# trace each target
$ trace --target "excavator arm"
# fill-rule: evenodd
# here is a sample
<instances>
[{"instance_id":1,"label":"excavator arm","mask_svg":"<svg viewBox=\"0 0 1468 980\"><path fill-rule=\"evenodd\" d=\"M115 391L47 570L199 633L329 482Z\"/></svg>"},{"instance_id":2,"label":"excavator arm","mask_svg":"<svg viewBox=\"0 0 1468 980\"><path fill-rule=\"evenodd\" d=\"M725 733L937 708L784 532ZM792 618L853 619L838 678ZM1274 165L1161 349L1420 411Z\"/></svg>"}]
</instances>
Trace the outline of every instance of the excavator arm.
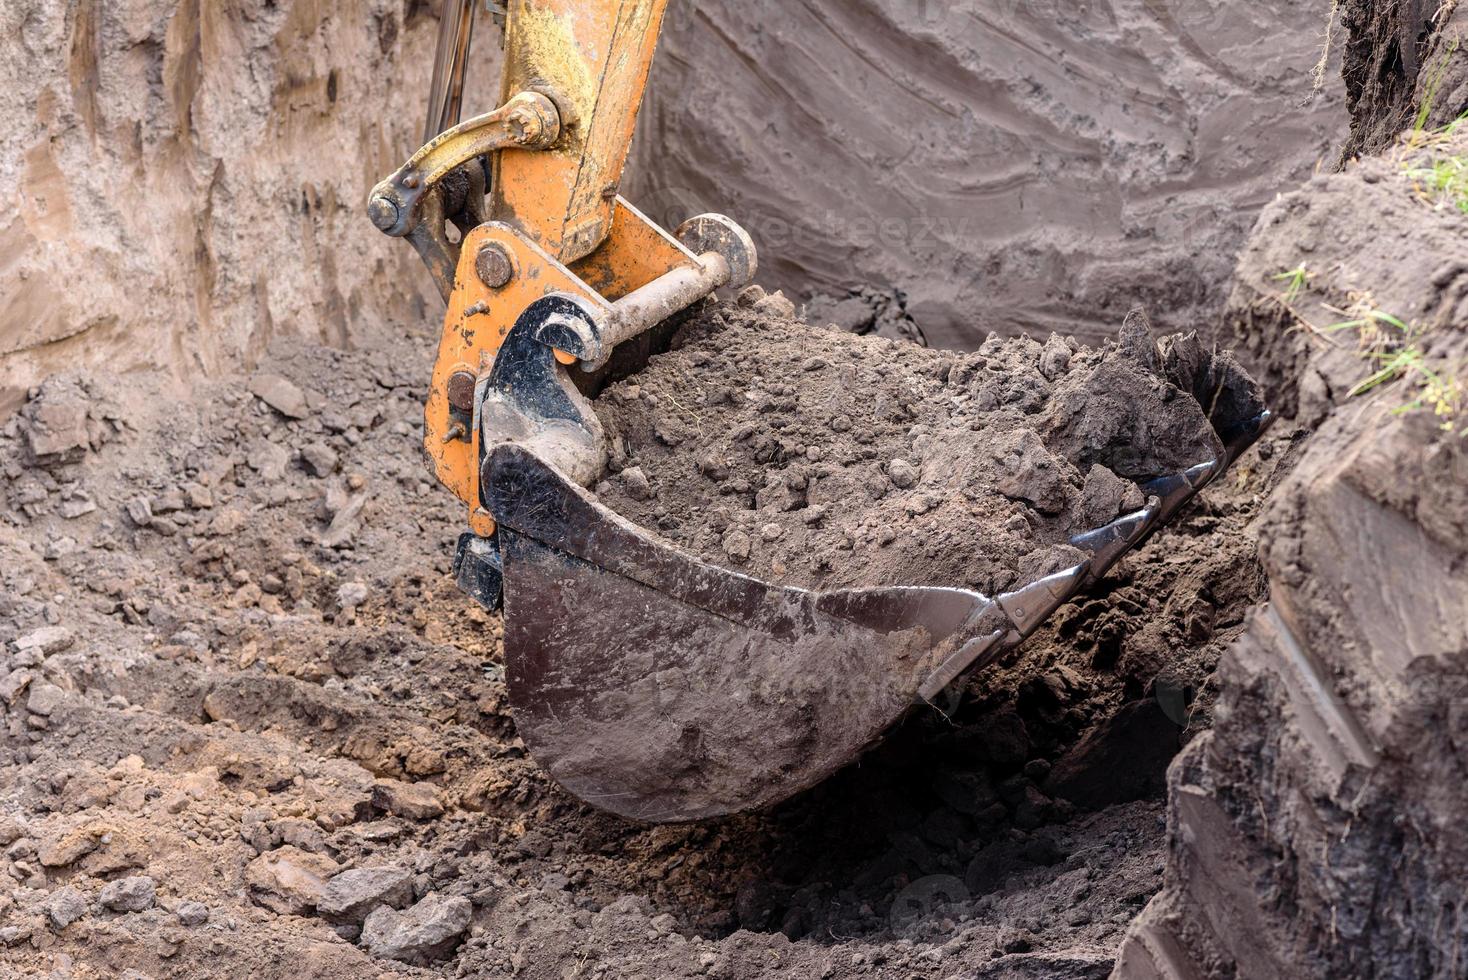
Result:
<instances>
[{"instance_id":1,"label":"excavator arm","mask_svg":"<svg viewBox=\"0 0 1468 980\"><path fill-rule=\"evenodd\" d=\"M465 502L473 535L489 540L496 525L481 496L480 475L487 448L475 418L477 396L513 324L536 300L556 292L581 300L598 324L598 345L582 359L560 349L550 355L586 374L601 366L615 348L722 286L741 286L753 280L756 250L747 235L726 217L701 216L669 235L619 195L621 176L668 0L512 0L506 5L501 106L458 123L472 35L475 0L445 0L425 144L370 194L369 215L380 231L412 242L446 299L447 310L425 410L425 453L435 477ZM599 464L595 450L563 447L562 463L588 478Z\"/></svg>"}]
</instances>

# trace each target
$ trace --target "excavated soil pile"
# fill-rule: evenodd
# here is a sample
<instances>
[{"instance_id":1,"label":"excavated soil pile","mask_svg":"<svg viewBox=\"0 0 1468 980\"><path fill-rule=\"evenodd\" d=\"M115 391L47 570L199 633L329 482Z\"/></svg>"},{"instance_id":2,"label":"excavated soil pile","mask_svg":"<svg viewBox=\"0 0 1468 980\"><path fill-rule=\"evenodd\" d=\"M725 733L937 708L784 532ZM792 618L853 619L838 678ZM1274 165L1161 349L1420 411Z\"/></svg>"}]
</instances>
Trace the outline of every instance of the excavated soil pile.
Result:
<instances>
[{"instance_id":1,"label":"excavated soil pile","mask_svg":"<svg viewBox=\"0 0 1468 980\"><path fill-rule=\"evenodd\" d=\"M1141 315L1128 320L1116 343L1092 350L1054 334L1047 341L991 336L976 353L960 354L813 327L785 314L778 295L707 309L676 336L673 351L653 358L647 369L604 393L595 406L613 443L610 477L596 489L614 510L707 559L788 583L826 587L923 584L971 587L991 594L1074 564L1084 556L1065 542L1145 503L1136 483L1210 460L1222 451L1218 433L1263 407L1258 389L1228 354L1210 355L1192 334L1154 342Z\"/></svg>"}]
</instances>

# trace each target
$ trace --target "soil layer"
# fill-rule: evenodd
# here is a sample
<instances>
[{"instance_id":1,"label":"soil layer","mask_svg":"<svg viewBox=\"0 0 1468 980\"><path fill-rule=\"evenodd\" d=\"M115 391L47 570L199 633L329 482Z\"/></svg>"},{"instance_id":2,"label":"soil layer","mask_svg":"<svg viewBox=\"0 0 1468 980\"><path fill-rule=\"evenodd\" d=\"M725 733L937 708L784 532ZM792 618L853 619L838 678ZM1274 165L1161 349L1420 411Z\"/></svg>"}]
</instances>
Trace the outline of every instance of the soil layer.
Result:
<instances>
[{"instance_id":1,"label":"soil layer","mask_svg":"<svg viewBox=\"0 0 1468 980\"><path fill-rule=\"evenodd\" d=\"M596 489L613 509L704 558L782 582L827 588L903 585L966 586L991 595L1076 563L1083 556L1065 542L1145 503L1137 483L1214 459L1222 449L1217 432L1262 409L1258 390L1227 354L1211 355L1192 336L1166 338L1159 347L1138 314L1115 341L1096 351L1054 334L1047 341L992 336L973 354L957 354L813 327L782 314L778 294L740 307L712 307L674 337L674 349L598 399L597 409L612 443L612 476Z\"/></svg>"}]
</instances>

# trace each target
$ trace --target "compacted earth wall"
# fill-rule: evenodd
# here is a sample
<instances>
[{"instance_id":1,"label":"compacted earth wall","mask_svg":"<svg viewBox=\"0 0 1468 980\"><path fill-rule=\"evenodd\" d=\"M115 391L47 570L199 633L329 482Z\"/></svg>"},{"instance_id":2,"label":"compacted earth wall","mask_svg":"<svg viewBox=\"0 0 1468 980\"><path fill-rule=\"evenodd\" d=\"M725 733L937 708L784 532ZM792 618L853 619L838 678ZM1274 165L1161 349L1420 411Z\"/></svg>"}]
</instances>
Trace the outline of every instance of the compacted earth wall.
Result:
<instances>
[{"instance_id":1,"label":"compacted earth wall","mask_svg":"<svg viewBox=\"0 0 1468 980\"><path fill-rule=\"evenodd\" d=\"M1261 527L1261 555L1272 597L1222 660L1215 728L1189 746L1170 770L1168 868L1165 888L1133 926L1115 977L1307 976L1446 977L1468 970L1468 914L1461 888L1468 857L1460 829L1468 751L1468 451L1463 412L1468 363L1468 202L1463 184L1439 179L1468 166L1468 135L1451 124L1468 108L1460 47L1464 18L1448 4L1429 10L1418 4L1346 4L1353 31L1346 69L1356 111L1352 136L1366 155L1268 205L1240 261L1227 323L1264 370L1283 415L1305 433L1292 474L1276 492Z\"/></svg>"}]
</instances>

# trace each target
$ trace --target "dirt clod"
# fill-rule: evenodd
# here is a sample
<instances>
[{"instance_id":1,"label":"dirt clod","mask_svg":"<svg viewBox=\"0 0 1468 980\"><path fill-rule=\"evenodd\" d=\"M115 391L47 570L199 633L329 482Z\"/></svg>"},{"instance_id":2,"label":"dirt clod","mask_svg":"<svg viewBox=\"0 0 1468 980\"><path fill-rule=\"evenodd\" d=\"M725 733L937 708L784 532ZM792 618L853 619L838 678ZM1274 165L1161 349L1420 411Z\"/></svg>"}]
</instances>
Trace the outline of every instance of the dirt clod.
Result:
<instances>
[{"instance_id":1,"label":"dirt clod","mask_svg":"<svg viewBox=\"0 0 1468 980\"><path fill-rule=\"evenodd\" d=\"M991 594L1078 560L1066 540L1141 504L1135 482L1172 473L1216 457L1222 447L1207 409L1194 396L1213 374L1234 370L1188 337L1167 338L1160 351L1141 321L1130 323L1117 344L1095 351L1054 336L1045 342L992 337L973 355L930 351L914 345L824 330L762 308L765 297L744 308L713 307L679 333L673 350L600 398L595 406L614 444L620 470L596 489L614 510L705 558L788 583L824 587L925 584L971 587ZM1236 370L1241 401L1256 412L1263 406L1257 388Z\"/></svg>"}]
</instances>

